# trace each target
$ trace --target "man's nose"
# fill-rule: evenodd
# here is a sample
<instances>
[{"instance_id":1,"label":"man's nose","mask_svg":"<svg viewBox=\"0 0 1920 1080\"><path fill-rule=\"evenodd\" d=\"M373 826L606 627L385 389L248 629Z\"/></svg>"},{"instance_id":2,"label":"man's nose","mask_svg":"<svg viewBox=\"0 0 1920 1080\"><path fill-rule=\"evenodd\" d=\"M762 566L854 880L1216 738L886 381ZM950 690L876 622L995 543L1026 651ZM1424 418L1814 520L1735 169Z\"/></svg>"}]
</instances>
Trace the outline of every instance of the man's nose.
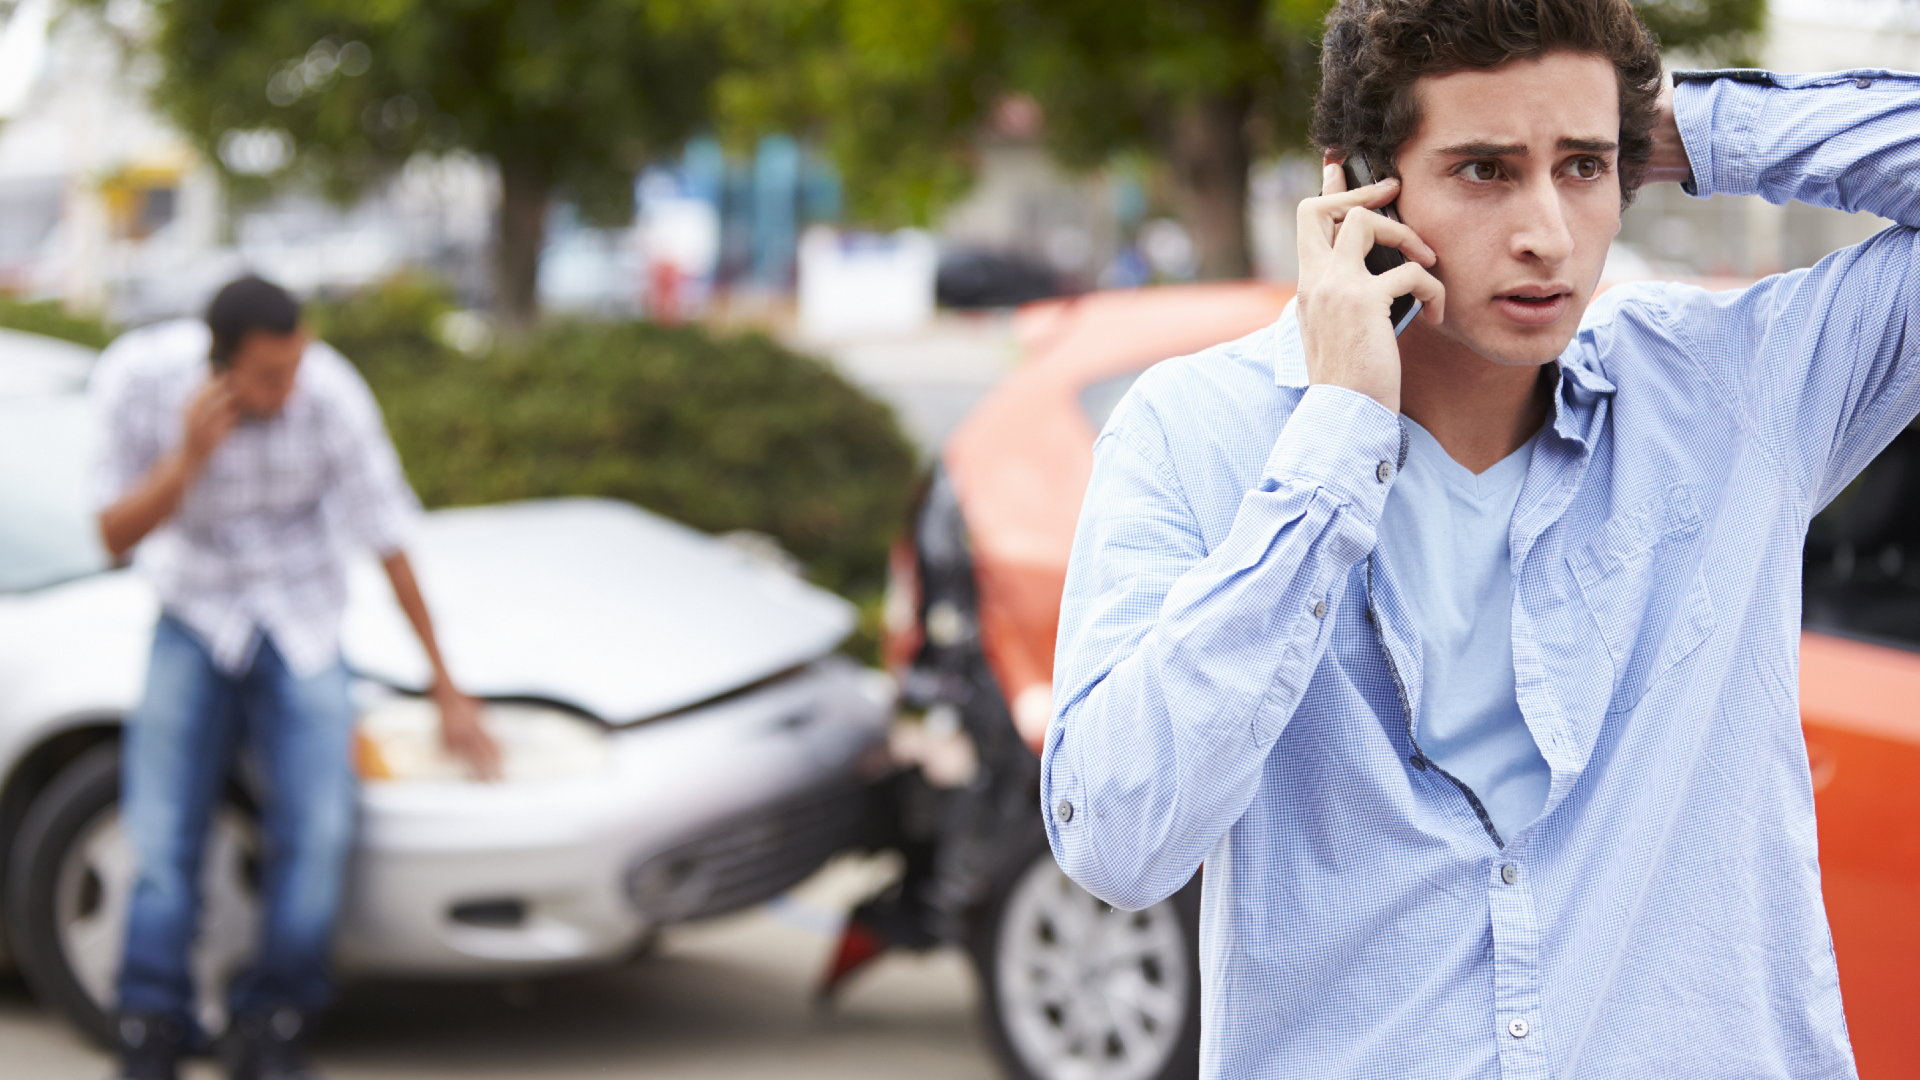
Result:
<instances>
[{"instance_id":1,"label":"man's nose","mask_svg":"<svg viewBox=\"0 0 1920 1080\"><path fill-rule=\"evenodd\" d=\"M1532 180L1523 187L1519 204L1515 208L1518 218L1513 236L1513 254L1520 259L1534 258L1549 266L1559 265L1572 255L1574 242L1558 187L1549 176Z\"/></svg>"}]
</instances>

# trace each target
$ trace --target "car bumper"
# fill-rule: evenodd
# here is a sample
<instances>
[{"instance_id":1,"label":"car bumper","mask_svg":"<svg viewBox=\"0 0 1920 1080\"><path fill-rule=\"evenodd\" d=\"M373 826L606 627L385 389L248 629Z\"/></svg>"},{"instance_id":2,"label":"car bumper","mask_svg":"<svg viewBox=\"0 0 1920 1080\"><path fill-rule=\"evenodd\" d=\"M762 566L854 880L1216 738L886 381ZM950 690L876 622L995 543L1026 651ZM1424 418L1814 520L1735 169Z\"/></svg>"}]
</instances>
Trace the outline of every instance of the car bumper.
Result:
<instances>
[{"instance_id":1,"label":"car bumper","mask_svg":"<svg viewBox=\"0 0 1920 1080\"><path fill-rule=\"evenodd\" d=\"M593 779L539 783L371 783L363 787L361 833L335 952L342 974L484 976L589 966L621 959L658 924L715 914L763 899L857 836L861 791L885 770L884 733L892 708L892 686L884 675L829 657L783 679L688 712L612 732L611 767Z\"/></svg>"}]
</instances>

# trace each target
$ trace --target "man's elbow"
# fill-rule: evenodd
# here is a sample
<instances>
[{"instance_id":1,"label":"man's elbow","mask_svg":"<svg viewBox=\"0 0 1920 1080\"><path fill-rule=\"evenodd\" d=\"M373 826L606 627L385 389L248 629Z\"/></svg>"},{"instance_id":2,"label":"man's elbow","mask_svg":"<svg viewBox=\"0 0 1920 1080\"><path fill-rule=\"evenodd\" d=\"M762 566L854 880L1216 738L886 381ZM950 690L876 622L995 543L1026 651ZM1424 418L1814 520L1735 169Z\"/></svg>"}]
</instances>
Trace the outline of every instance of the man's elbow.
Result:
<instances>
[{"instance_id":1,"label":"man's elbow","mask_svg":"<svg viewBox=\"0 0 1920 1080\"><path fill-rule=\"evenodd\" d=\"M1084 879L1068 873L1078 884L1097 899L1120 911L1135 912L1150 908L1175 894L1186 880L1173 881L1170 876L1164 880L1158 876L1143 876L1120 879L1109 876L1092 877Z\"/></svg>"},{"instance_id":2,"label":"man's elbow","mask_svg":"<svg viewBox=\"0 0 1920 1080\"><path fill-rule=\"evenodd\" d=\"M1054 845L1055 858L1069 878L1097 899L1118 910L1137 911L1151 907L1176 893L1191 876L1191 871L1181 874L1170 869L1146 852L1119 864L1109 859L1100 858L1083 836L1076 842L1055 838Z\"/></svg>"},{"instance_id":3,"label":"man's elbow","mask_svg":"<svg viewBox=\"0 0 1920 1080\"><path fill-rule=\"evenodd\" d=\"M111 512L100 514L98 521L98 531L101 542L113 563L118 564L123 562L140 538Z\"/></svg>"}]
</instances>

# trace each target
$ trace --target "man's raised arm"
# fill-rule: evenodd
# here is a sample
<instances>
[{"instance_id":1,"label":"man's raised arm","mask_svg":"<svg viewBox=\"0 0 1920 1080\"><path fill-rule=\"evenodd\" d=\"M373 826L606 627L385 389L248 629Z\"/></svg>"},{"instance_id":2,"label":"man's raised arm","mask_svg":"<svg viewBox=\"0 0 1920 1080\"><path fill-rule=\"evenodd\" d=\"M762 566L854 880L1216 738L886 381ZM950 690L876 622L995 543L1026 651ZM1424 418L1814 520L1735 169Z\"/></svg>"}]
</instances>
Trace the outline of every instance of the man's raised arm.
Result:
<instances>
[{"instance_id":1,"label":"man's raised arm","mask_svg":"<svg viewBox=\"0 0 1920 1080\"><path fill-rule=\"evenodd\" d=\"M1674 116L1691 164L1690 192L1703 196L1757 194L1776 204L1793 201L1850 212L1867 211L1907 226L1920 226L1920 123L1920 75L1874 69L1803 75L1750 71L1674 73Z\"/></svg>"},{"instance_id":2,"label":"man's raised arm","mask_svg":"<svg viewBox=\"0 0 1920 1080\"><path fill-rule=\"evenodd\" d=\"M1920 237L1920 76L1872 69L1813 75L1776 75L1768 72L1676 73L1672 112L1692 168L1689 190L1697 194L1757 194L1774 203L1793 201L1852 212L1865 211L1893 220L1898 226L1828 256L1814 267L1775 277L1740 293L1671 292L1668 315L1674 329L1721 378L1757 437L1769 444L1804 495L1808 517L1836 494L1907 424L1920 404L1920 335L1908 323L1920 309L1920 278L1913 273Z\"/></svg>"}]
</instances>

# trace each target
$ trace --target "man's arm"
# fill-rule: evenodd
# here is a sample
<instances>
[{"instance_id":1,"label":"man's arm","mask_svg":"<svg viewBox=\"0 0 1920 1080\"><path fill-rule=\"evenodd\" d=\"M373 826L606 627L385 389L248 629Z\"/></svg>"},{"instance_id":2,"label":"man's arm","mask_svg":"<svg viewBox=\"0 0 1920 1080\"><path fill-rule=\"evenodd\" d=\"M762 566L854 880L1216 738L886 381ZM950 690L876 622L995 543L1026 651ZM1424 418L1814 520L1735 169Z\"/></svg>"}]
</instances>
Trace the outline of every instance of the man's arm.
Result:
<instances>
[{"instance_id":1,"label":"man's arm","mask_svg":"<svg viewBox=\"0 0 1920 1080\"><path fill-rule=\"evenodd\" d=\"M476 701L459 690L449 674L439 650L430 615L407 556L402 550L382 558L382 564L397 599L419 639L432 667L433 679L429 692L440 712L442 739L449 751L469 763L482 780L500 779L500 752L496 743L480 724L480 708Z\"/></svg>"},{"instance_id":2,"label":"man's arm","mask_svg":"<svg viewBox=\"0 0 1920 1080\"><path fill-rule=\"evenodd\" d=\"M1673 330L1718 377L1753 433L1770 448L1803 496L1809 514L1829 500L1920 411L1920 333L1909 322L1920 310L1920 280L1913 272L1920 244L1920 76L1866 70L1814 75L1676 73L1670 113L1690 167L1689 189L1699 194L1757 194L1774 203L1793 201L1852 212L1868 211L1899 223L1862 243L1833 253L1813 267L1770 278L1739 294L1670 289L1666 316Z\"/></svg>"},{"instance_id":3,"label":"man's arm","mask_svg":"<svg viewBox=\"0 0 1920 1080\"><path fill-rule=\"evenodd\" d=\"M334 427L326 443L336 468L336 484L327 501L346 533L379 555L395 596L414 630L432 667L433 677L429 692L440 712L442 741L449 751L467 762L481 779L493 780L501 777L501 755L497 745L480 724L480 706L454 684L441 653L430 615L405 550L405 542L419 509L370 389L346 360L322 342L310 344L307 359L316 382L328 388L327 398L335 407L329 416Z\"/></svg>"},{"instance_id":4,"label":"man's arm","mask_svg":"<svg viewBox=\"0 0 1920 1080\"><path fill-rule=\"evenodd\" d=\"M115 561L121 558L174 513L213 453L238 421L240 409L225 381L217 378L208 381L190 403L185 420L185 437L181 445L162 456L131 489L101 512L99 522L103 543Z\"/></svg>"},{"instance_id":5,"label":"man's arm","mask_svg":"<svg viewBox=\"0 0 1920 1080\"><path fill-rule=\"evenodd\" d=\"M1401 457L1403 433L1395 415L1368 396L1332 385L1308 389L1271 452L1261 482L1244 496L1230 530L1211 550L1167 464L1147 407L1133 401L1101 440L1068 571L1056 665L1056 715L1047 735L1042 772L1043 813L1053 850L1067 873L1095 895L1121 908L1143 908L1177 891L1252 802L1269 753L1293 716L1346 608L1365 599L1346 594L1349 571L1373 548L1379 516ZM1148 373L1135 393L1150 389L1157 373Z\"/></svg>"},{"instance_id":6,"label":"man's arm","mask_svg":"<svg viewBox=\"0 0 1920 1080\"><path fill-rule=\"evenodd\" d=\"M1701 196L1757 194L1776 205L1792 201L1850 212L1867 211L1906 226L1920 226L1920 187L1913 180L1920 160L1920 75L1874 69L1802 75L1759 72L1675 72L1670 93L1672 115L1684 146L1691 175L1690 191Z\"/></svg>"},{"instance_id":7,"label":"man's arm","mask_svg":"<svg viewBox=\"0 0 1920 1080\"><path fill-rule=\"evenodd\" d=\"M1329 163L1324 194L1299 206L1300 279L1294 309L1310 385L1269 453L1259 485L1245 493L1229 535L1211 549L1171 477L1162 422L1145 402L1162 376L1144 376L1096 448L1095 467L1070 558L1056 660L1056 708L1042 758L1042 802L1050 843L1064 870L1092 893L1119 907L1143 908L1177 891L1252 801L1268 754L1293 715L1345 609L1348 572L1373 549L1388 490L1404 459L1406 433L1399 423L1399 355L1387 315L1394 296L1411 291L1425 303L1429 322L1442 320L1445 291L1427 269L1436 256L1408 227L1373 211L1396 197L1397 180L1346 191L1338 164ZM1410 261L1384 275L1371 275L1363 259L1375 242L1399 247Z\"/></svg>"},{"instance_id":8,"label":"man's arm","mask_svg":"<svg viewBox=\"0 0 1920 1080\"><path fill-rule=\"evenodd\" d=\"M1653 132L1654 148L1643 179L1644 183L1667 183L1688 184L1692 179L1692 171L1685 145L1674 114L1674 85L1670 80L1663 83L1657 106L1657 120Z\"/></svg>"}]
</instances>

